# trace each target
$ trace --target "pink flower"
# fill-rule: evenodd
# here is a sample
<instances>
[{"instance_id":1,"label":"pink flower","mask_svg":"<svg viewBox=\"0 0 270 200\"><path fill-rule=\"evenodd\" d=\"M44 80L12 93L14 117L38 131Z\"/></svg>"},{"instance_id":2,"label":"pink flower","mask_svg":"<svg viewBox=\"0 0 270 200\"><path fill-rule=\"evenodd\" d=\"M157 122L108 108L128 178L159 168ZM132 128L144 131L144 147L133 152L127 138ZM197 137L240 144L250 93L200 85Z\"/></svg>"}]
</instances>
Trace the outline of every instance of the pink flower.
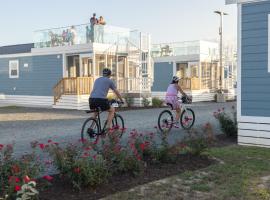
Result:
<instances>
[{"instance_id":1,"label":"pink flower","mask_svg":"<svg viewBox=\"0 0 270 200\"><path fill-rule=\"evenodd\" d=\"M42 179L44 179L50 182L53 180L53 177L49 176L50 175L46 175L42 177L44 178Z\"/></svg>"},{"instance_id":2,"label":"pink flower","mask_svg":"<svg viewBox=\"0 0 270 200\"><path fill-rule=\"evenodd\" d=\"M52 143L52 140L48 140L48 143Z\"/></svg>"},{"instance_id":3,"label":"pink flower","mask_svg":"<svg viewBox=\"0 0 270 200\"><path fill-rule=\"evenodd\" d=\"M97 155L94 155L93 158L95 161L97 157Z\"/></svg>"},{"instance_id":4,"label":"pink flower","mask_svg":"<svg viewBox=\"0 0 270 200\"><path fill-rule=\"evenodd\" d=\"M0 152L4 147L4 145L2 144L0 144Z\"/></svg>"}]
</instances>

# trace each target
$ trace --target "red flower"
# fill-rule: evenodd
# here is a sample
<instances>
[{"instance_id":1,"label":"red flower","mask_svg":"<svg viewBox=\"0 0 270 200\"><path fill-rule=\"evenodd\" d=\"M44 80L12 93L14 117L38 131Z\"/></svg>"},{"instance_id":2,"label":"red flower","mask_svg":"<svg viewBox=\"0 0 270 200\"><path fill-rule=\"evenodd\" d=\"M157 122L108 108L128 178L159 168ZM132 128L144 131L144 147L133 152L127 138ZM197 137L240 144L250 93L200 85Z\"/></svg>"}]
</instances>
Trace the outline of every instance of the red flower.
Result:
<instances>
[{"instance_id":1,"label":"red flower","mask_svg":"<svg viewBox=\"0 0 270 200\"><path fill-rule=\"evenodd\" d=\"M43 175L43 179L44 179L50 182L50 181L54 180L52 179L54 178L48 175L44 176Z\"/></svg>"},{"instance_id":2,"label":"red flower","mask_svg":"<svg viewBox=\"0 0 270 200\"><path fill-rule=\"evenodd\" d=\"M42 150L46 147L45 146L44 144L39 144L40 149Z\"/></svg>"},{"instance_id":3,"label":"red flower","mask_svg":"<svg viewBox=\"0 0 270 200\"><path fill-rule=\"evenodd\" d=\"M140 162L141 158L139 155L138 155L136 156L137 160L139 160Z\"/></svg>"},{"instance_id":4,"label":"red flower","mask_svg":"<svg viewBox=\"0 0 270 200\"><path fill-rule=\"evenodd\" d=\"M2 144L0 144L0 151L3 149L4 145Z\"/></svg>"},{"instance_id":5,"label":"red flower","mask_svg":"<svg viewBox=\"0 0 270 200\"><path fill-rule=\"evenodd\" d=\"M84 149L86 150L84 151L89 151L93 148L90 147L88 147Z\"/></svg>"},{"instance_id":6,"label":"red flower","mask_svg":"<svg viewBox=\"0 0 270 200\"><path fill-rule=\"evenodd\" d=\"M21 186L17 185L16 185L14 189L16 192L20 191L21 190Z\"/></svg>"},{"instance_id":7,"label":"red flower","mask_svg":"<svg viewBox=\"0 0 270 200\"><path fill-rule=\"evenodd\" d=\"M78 174L80 173L80 168L78 167L76 168L74 168L74 172Z\"/></svg>"},{"instance_id":8,"label":"red flower","mask_svg":"<svg viewBox=\"0 0 270 200\"><path fill-rule=\"evenodd\" d=\"M95 161L97 157L97 155L94 155L93 158Z\"/></svg>"},{"instance_id":9,"label":"red flower","mask_svg":"<svg viewBox=\"0 0 270 200\"><path fill-rule=\"evenodd\" d=\"M28 183L32 180L27 176L25 176L23 179L25 183Z\"/></svg>"},{"instance_id":10,"label":"red flower","mask_svg":"<svg viewBox=\"0 0 270 200\"><path fill-rule=\"evenodd\" d=\"M48 143L52 143L52 140L48 140Z\"/></svg>"},{"instance_id":11,"label":"red flower","mask_svg":"<svg viewBox=\"0 0 270 200\"><path fill-rule=\"evenodd\" d=\"M9 179L9 183L19 183L20 181L20 179L19 178L14 176L10 176Z\"/></svg>"},{"instance_id":12,"label":"red flower","mask_svg":"<svg viewBox=\"0 0 270 200\"><path fill-rule=\"evenodd\" d=\"M140 146L141 151L144 151L146 146L144 143L141 143Z\"/></svg>"}]
</instances>

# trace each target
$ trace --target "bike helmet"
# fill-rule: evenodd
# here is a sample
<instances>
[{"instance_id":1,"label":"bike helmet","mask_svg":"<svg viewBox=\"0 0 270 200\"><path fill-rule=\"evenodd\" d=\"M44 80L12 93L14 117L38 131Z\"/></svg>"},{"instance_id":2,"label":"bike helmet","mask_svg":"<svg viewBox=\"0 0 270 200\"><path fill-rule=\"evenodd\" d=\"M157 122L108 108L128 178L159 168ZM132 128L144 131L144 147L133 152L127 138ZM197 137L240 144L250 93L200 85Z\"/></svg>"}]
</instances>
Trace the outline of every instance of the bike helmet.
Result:
<instances>
[{"instance_id":1,"label":"bike helmet","mask_svg":"<svg viewBox=\"0 0 270 200\"><path fill-rule=\"evenodd\" d=\"M104 69L103 70L103 76L110 76L112 73L110 69L106 68Z\"/></svg>"},{"instance_id":2,"label":"bike helmet","mask_svg":"<svg viewBox=\"0 0 270 200\"><path fill-rule=\"evenodd\" d=\"M173 76L172 81L173 83L177 83L180 79L179 77L175 76Z\"/></svg>"}]
</instances>

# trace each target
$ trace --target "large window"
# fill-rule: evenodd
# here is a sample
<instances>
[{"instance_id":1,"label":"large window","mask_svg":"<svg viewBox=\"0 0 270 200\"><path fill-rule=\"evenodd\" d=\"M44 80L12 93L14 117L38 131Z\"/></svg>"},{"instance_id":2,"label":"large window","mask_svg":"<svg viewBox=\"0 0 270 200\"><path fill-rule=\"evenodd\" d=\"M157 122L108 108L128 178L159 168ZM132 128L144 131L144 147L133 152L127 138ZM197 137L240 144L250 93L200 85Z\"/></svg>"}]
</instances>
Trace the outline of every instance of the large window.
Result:
<instances>
[{"instance_id":1,"label":"large window","mask_svg":"<svg viewBox=\"0 0 270 200\"><path fill-rule=\"evenodd\" d=\"M125 71L126 61L126 57L124 56L119 56L118 59L118 71L117 76L120 77L125 77Z\"/></svg>"},{"instance_id":2,"label":"large window","mask_svg":"<svg viewBox=\"0 0 270 200\"><path fill-rule=\"evenodd\" d=\"M202 68L202 77L205 78L210 78L211 76L211 63L206 62L202 62L201 64Z\"/></svg>"},{"instance_id":3,"label":"large window","mask_svg":"<svg viewBox=\"0 0 270 200\"><path fill-rule=\"evenodd\" d=\"M95 62L96 68L96 74L97 76L101 76L102 74L102 72L105 67L105 55L97 54L96 55L95 57L96 61L95 59L96 64Z\"/></svg>"},{"instance_id":4,"label":"large window","mask_svg":"<svg viewBox=\"0 0 270 200\"><path fill-rule=\"evenodd\" d=\"M176 75L180 78L184 78L188 75L186 73L188 68L188 64L186 63L177 63L176 70Z\"/></svg>"},{"instance_id":5,"label":"large window","mask_svg":"<svg viewBox=\"0 0 270 200\"><path fill-rule=\"evenodd\" d=\"M19 78L19 61L17 60L13 60L9 61L9 78Z\"/></svg>"}]
</instances>

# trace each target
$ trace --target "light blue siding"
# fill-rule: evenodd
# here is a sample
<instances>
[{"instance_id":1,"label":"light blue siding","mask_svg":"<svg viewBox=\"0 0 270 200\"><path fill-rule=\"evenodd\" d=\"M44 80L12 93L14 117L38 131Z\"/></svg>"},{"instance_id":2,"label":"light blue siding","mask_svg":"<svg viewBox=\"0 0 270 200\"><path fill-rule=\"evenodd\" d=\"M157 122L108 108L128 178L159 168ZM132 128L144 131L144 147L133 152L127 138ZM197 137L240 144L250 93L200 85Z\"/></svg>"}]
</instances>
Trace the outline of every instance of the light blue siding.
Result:
<instances>
[{"instance_id":1,"label":"light blue siding","mask_svg":"<svg viewBox=\"0 0 270 200\"><path fill-rule=\"evenodd\" d=\"M45 96L53 96L53 87L62 77L63 72L62 55L47 55L45 56L40 56L12 58L0 58L0 93L3 93L7 95L22 95ZM9 79L9 60L19 60L19 79ZM24 67L24 63L28 63L28 67Z\"/></svg>"},{"instance_id":2,"label":"light blue siding","mask_svg":"<svg viewBox=\"0 0 270 200\"><path fill-rule=\"evenodd\" d=\"M242 79L241 90L241 109L242 115L247 116L251 116L270 117L270 75L268 72L268 14L270 14L270 1L263 1L263 2L244 4L242 6L242 52L242 58L241 62L242 67L241 72Z\"/></svg>"},{"instance_id":3,"label":"light blue siding","mask_svg":"<svg viewBox=\"0 0 270 200\"><path fill-rule=\"evenodd\" d=\"M154 66L154 81L152 89L153 93L154 92L166 91L169 84L170 83L173 76L173 63L165 62L161 62L159 63L155 63Z\"/></svg>"}]
</instances>

